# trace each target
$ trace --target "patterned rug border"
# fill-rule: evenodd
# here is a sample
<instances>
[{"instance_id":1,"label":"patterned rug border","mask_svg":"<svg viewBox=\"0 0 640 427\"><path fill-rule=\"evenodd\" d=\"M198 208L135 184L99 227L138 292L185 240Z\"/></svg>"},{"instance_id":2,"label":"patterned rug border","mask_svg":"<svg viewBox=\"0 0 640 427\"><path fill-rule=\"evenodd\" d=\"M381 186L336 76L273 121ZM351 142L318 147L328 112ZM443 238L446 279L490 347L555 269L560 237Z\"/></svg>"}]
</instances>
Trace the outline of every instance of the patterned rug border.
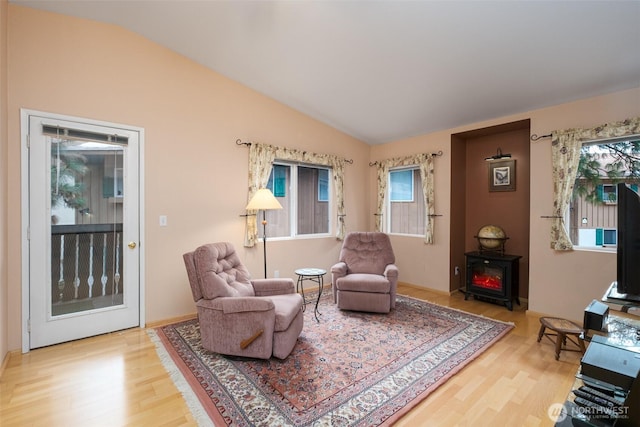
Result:
<instances>
[{"instance_id":1,"label":"patterned rug border","mask_svg":"<svg viewBox=\"0 0 640 427\"><path fill-rule=\"evenodd\" d=\"M160 359L172 380L182 395L188 407L199 426L209 426L228 425L214 405L208 405L203 402L210 402L210 397L200 386L193 374L175 351L168 351L173 347L161 328L184 323L197 319L195 317L146 330L155 346ZM451 307L442 305L431 301L404 295L398 295L398 297L420 303L425 303L446 310L457 312L463 315L482 319L508 326L487 342L464 361L457 365L423 391L417 395L404 406L384 421L377 425L383 427L392 425L442 385L483 354L492 346L515 328L515 324Z\"/></svg>"},{"instance_id":2,"label":"patterned rug border","mask_svg":"<svg viewBox=\"0 0 640 427\"><path fill-rule=\"evenodd\" d=\"M181 367L178 366L172 355L168 352L167 347L168 343L158 334L154 328L146 331L150 339L155 347L162 364L184 399L192 415L199 426L208 427L216 427L213 421L214 417L206 410L196 392L197 388L193 387L187 379L187 376Z\"/></svg>"}]
</instances>

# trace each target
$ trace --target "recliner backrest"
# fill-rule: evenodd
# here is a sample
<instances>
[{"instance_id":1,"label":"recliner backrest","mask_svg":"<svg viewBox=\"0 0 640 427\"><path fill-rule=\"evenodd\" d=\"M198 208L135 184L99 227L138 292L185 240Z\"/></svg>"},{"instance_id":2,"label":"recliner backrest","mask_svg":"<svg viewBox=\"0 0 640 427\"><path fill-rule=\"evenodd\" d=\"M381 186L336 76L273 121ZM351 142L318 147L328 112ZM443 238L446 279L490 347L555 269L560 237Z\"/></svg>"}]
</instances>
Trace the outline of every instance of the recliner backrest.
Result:
<instances>
[{"instance_id":1,"label":"recliner backrest","mask_svg":"<svg viewBox=\"0 0 640 427\"><path fill-rule=\"evenodd\" d=\"M195 301L201 298L212 299L223 297L254 296L254 290L250 281L251 277L249 272L240 260L233 246L228 242L201 245L194 252L184 255L185 263ZM193 283L194 278L198 282L196 287Z\"/></svg>"},{"instance_id":2,"label":"recliner backrest","mask_svg":"<svg viewBox=\"0 0 640 427\"><path fill-rule=\"evenodd\" d=\"M387 234L380 232L351 232L345 237L341 251L339 260L347 264L347 274L362 273L376 274L383 275L386 265L395 263L395 257L390 240Z\"/></svg>"},{"instance_id":3,"label":"recliner backrest","mask_svg":"<svg viewBox=\"0 0 640 427\"><path fill-rule=\"evenodd\" d=\"M187 272L187 274L192 292L193 298L195 302L199 301L203 297L202 293L200 289L200 284L198 279L195 265L194 260L194 252L189 252L184 254L183 253L183 258Z\"/></svg>"}]
</instances>

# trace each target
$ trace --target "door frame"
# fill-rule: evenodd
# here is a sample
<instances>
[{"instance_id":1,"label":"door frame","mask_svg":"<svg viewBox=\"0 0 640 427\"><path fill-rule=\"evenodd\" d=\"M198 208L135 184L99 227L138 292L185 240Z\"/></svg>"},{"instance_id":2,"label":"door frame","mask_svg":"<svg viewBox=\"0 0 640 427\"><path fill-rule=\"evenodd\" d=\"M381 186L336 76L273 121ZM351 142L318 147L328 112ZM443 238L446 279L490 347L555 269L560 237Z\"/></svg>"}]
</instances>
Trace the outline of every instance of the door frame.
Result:
<instances>
[{"instance_id":1,"label":"door frame","mask_svg":"<svg viewBox=\"0 0 640 427\"><path fill-rule=\"evenodd\" d=\"M139 232L140 236L138 244L139 256L139 327L144 328L146 316L145 307L145 248L144 241L145 231L144 176L144 128L99 120L21 108L20 112L21 122L21 181L20 185L21 199L21 321L22 353L28 353L30 349L30 249L29 222L30 211L29 196L29 142L28 138L29 132L29 117L33 115L43 116L56 120L63 120L67 121L74 120L91 125L117 127L125 129L139 133L139 166L138 170L139 180Z\"/></svg>"}]
</instances>

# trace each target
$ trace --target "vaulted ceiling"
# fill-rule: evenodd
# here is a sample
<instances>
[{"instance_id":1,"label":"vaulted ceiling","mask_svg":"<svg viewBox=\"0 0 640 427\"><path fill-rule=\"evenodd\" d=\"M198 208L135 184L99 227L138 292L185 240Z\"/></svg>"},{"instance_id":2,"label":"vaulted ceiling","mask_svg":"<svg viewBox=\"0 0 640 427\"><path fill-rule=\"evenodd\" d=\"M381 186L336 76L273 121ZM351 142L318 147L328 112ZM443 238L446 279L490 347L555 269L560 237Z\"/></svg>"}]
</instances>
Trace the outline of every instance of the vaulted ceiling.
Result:
<instances>
[{"instance_id":1,"label":"vaulted ceiling","mask_svg":"<svg viewBox=\"0 0 640 427\"><path fill-rule=\"evenodd\" d=\"M597 95L640 86L640 1L238 1L186 0L10 0L14 3L118 25L140 34L226 76L370 144L382 143Z\"/></svg>"}]
</instances>

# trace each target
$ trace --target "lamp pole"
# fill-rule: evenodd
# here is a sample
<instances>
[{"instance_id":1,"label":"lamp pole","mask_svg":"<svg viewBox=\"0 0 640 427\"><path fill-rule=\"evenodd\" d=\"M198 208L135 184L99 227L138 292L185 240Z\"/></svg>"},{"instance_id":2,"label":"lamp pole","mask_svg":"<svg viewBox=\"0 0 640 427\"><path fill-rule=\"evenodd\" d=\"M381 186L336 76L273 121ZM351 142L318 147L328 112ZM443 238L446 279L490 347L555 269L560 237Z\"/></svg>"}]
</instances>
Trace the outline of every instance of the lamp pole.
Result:
<instances>
[{"instance_id":1,"label":"lamp pole","mask_svg":"<svg viewBox=\"0 0 640 427\"><path fill-rule=\"evenodd\" d=\"M257 190L248 204L245 209L250 210L255 210L257 211L262 210L263 214L263 218L262 222L263 226L263 245L264 267L264 277L267 278L267 260L266 249L267 239L266 228L267 224L266 215L266 210L282 209L282 205L277 200L270 190L263 188L258 190Z\"/></svg>"},{"instance_id":2,"label":"lamp pole","mask_svg":"<svg viewBox=\"0 0 640 427\"><path fill-rule=\"evenodd\" d=\"M266 280L267 276L267 263L266 246L267 242L266 227L267 223L266 218L266 210L263 210L263 218L262 222L263 228L263 248L264 270L264 277Z\"/></svg>"}]
</instances>

